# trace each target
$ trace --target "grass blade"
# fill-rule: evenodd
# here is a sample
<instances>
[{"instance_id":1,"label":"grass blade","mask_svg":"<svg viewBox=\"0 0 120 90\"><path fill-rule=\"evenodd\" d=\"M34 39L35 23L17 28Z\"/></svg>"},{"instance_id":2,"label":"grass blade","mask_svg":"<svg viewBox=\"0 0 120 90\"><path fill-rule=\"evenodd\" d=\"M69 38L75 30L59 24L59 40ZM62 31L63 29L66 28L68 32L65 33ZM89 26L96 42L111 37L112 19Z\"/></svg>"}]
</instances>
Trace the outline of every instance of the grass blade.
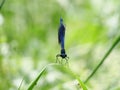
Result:
<instances>
[{"instance_id":1,"label":"grass blade","mask_svg":"<svg viewBox=\"0 0 120 90\"><path fill-rule=\"evenodd\" d=\"M106 59L108 56L119 42L120 42L120 36L118 36L115 40L111 47L110 48L107 52L103 57L100 62L95 68L91 74L89 75L85 81L86 84L92 76L93 76L103 63Z\"/></svg>"},{"instance_id":2,"label":"grass blade","mask_svg":"<svg viewBox=\"0 0 120 90\"><path fill-rule=\"evenodd\" d=\"M21 87L24 80L24 76L18 88L18 90L20 90Z\"/></svg>"},{"instance_id":3,"label":"grass blade","mask_svg":"<svg viewBox=\"0 0 120 90\"><path fill-rule=\"evenodd\" d=\"M50 64L49 64L43 68L39 74L36 78L30 85L27 90L32 90L37 83L40 78L46 70L48 66L51 66L60 65L56 63L52 63Z\"/></svg>"},{"instance_id":4,"label":"grass blade","mask_svg":"<svg viewBox=\"0 0 120 90\"><path fill-rule=\"evenodd\" d=\"M67 67L62 67L66 70L64 71L67 71L67 73L71 74L73 77L74 78L77 80L80 86L83 90L88 90L86 86L82 81L79 76L74 73L71 69Z\"/></svg>"},{"instance_id":5,"label":"grass blade","mask_svg":"<svg viewBox=\"0 0 120 90\"><path fill-rule=\"evenodd\" d=\"M86 86L80 79L76 74L76 78L78 81L83 90L88 90Z\"/></svg>"},{"instance_id":6,"label":"grass blade","mask_svg":"<svg viewBox=\"0 0 120 90\"><path fill-rule=\"evenodd\" d=\"M5 2L5 0L3 0L1 4L0 5L0 10L1 10Z\"/></svg>"},{"instance_id":7,"label":"grass blade","mask_svg":"<svg viewBox=\"0 0 120 90\"><path fill-rule=\"evenodd\" d=\"M32 90L37 83L40 78L46 70L48 68L46 67L54 66L61 66L61 65L56 63L53 63L49 64L45 67L44 67L37 77L36 78L30 85L27 90ZM66 71L67 71L67 73L71 74L76 80L77 78L77 82L78 81L80 86L81 86L83 90L88 90L84 83L80 80L79 76L75 75L70 69L70 68L62 66L62 68Z\"/></svg>"},{"instance_id":8,"label":"grass blade","mask_svg":"<svg viewBox=\"0 0 120 90\"><path fill-rule=\"evenodd\" d=\"M42 70L37 77L30 85L27 90L32 90L37 83L39 79L43 74L46 70L46 67L42 69Z\"/></svg>"}]
</instances>

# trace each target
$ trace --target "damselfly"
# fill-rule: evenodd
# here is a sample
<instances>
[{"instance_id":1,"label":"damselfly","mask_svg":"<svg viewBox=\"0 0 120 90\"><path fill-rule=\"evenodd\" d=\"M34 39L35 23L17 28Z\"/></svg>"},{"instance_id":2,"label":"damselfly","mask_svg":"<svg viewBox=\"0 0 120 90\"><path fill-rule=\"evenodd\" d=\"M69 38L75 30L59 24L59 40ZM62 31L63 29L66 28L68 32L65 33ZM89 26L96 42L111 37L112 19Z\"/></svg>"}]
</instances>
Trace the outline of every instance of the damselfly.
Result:
<instances>
[{"instance_id":1,"label":"damselfly","mask_svg":"<svg viewBox=\"0 0 120 90\"><path fill-rule=\"evenodd\" d=\"M63 59L65 59L67 64L68 62L68 60L69 58L66 53L64 43L65 45L65 27L63 23L63 19L61 17L60 19L60 24L58 32L58 43L60 44L61 48L60 54L57 54L56 57L57 58L56 62L58 62L59 58L58 60L58 57L61 57L63 61ZM60 60L59 62L61 63Z\"/></svg>"}]
</instances>

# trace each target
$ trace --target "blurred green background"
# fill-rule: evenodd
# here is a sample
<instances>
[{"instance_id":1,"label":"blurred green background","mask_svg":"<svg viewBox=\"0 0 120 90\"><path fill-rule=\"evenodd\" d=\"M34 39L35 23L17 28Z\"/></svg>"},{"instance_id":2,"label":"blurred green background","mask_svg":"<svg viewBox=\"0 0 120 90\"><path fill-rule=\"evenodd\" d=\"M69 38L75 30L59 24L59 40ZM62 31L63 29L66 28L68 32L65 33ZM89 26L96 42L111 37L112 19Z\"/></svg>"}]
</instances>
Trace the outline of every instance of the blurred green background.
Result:
<instances>
[{"instance_id":1,"label":"blurred green background","mask_svg":"<svg viewBox=\"0 0 120 90\"><path fill-rule=\"evenodd\" d=\"M57 36L59 24L59 17L63 17L66 28L66 32L65 43L66 51L70 59L69 60L70 69L80 76L81 80L84 81L100 61L100 60L111 46L114 40L120 33L120 0L6 0L0 12L0 90L17 90L24 76L21 88L20 90L26 90L29 85L36 77L43 67L50 63L54 63L56 60L56 56L60 51L60 46L58 45ZM86 85L88 88L88 90L120 90L120 44L118 44L112 52L104 63L97 72L90 80ZM71 74L64 73L62 69L55 67L49 67L44 75L42 76L34 90L79 90L76 79L71 77ZM0 0L0 3L2 3L2 0Z\"/></svg>"}]
</instances>

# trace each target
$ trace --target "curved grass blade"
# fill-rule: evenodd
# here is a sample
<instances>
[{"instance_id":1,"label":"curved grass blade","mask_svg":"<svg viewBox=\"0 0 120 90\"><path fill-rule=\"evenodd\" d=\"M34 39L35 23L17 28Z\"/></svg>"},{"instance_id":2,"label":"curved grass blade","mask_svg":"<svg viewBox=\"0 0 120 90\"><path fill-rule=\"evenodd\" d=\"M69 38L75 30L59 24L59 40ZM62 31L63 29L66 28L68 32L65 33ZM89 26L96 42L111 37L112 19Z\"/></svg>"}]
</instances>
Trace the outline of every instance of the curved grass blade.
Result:
<instances>
[{"instance_id":1,"label":"curved grass blade","mask_svg":"<svg viewBox=\"0 0 120 90\"><path fill-rule=\"evenodd\" d=\"M30 85L27 90L32 90L35 86L40 78L46 70L47 68L47 66L59 65L60 64L52 63L50 64L49 64L43 68L39 74L36 78Z\"/></svg>"},{"instance_id":2,"label":"curved grass blade","mask_svg":"<svg viewBox=\"0 0 120 90\"><path fill-rule=\"evenodd\" d=\"M46 70L46 66L45 68L43 68L37 77L30 85L27 90L32 90L37 83L40 78Z\"/></svg>"},{"instance_id":3,"label":"curved grass blade","mask_svg":"<svg viewBox=\"0 0 120 90\"><path fill-rule=\"evenodd\" d=\"M27 90L32 90L37 83L40 78L46 70L48 68L46 67L53 66L61 66L61 65L56 63L52 63L50 64L49 64L43 68L39 74L36 78L30 85ZM88 90L84 83L80 80L79 76L78 76L71 71L70 68L62 66L62 68L66 71L68 71L66 72L70 74L75 78L76 78L79 83L79 84L82 88L84 90Z\"/></svg>"}]
</instances>

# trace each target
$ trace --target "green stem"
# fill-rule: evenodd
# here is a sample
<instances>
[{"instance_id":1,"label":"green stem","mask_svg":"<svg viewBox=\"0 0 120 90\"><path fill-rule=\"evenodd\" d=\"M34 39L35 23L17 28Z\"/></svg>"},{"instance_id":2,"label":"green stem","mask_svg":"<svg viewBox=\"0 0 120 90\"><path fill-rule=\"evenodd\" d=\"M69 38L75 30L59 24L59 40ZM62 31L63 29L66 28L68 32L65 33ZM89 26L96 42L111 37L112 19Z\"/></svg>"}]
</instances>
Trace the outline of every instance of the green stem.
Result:
<instances>
[{"instance_id":1,"label":"green stem","mask_svg":"<svg viewBox=\"0 0 120 90\"><path fill-rule=\"evenodd\" d=\"M106 59L111 52L118 43L119 43L120 39L120 34L116 39L113 44L104 56L101 60L100 62L93 71L87 78L85 81L86 84L90 79L96 72Z\"/></svg>"}]
</instances>

